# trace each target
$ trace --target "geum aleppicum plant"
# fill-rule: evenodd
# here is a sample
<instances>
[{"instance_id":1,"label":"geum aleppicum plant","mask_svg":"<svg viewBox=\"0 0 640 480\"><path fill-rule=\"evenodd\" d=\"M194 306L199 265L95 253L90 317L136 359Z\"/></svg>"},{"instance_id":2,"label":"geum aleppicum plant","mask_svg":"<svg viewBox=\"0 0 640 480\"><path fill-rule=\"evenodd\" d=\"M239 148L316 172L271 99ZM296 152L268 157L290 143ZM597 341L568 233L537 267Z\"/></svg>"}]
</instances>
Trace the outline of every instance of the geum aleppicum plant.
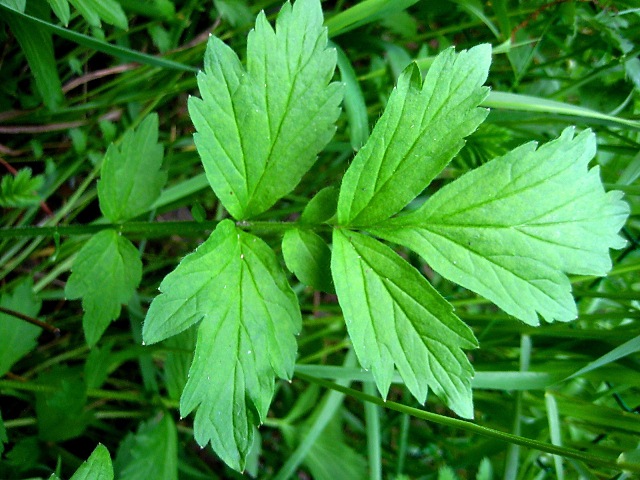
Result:
<instances>
[{"instance_id":1,"label":"geum aleppicum plant","mask_svg":"<svg viewBox=\"0 0 640 480\"><path fill-rule=\"evenodd\" d=\"M285 234L285 262L303 280L314 276L312 269L325 267L329 249L314 229L332 227L331 275L353 346L362 367L370 370L381 394L386 397L396 367L407 388L423 403L429 388L460 416L473 417L471 385L473 369L463 350L479 346L470 328L455 315L453 308L430 284L422 274L375 236L416 250L439 274L488 298L511 315L533 325L540 315L548 321L566 321L577 317L567 273L605 275L611 266L608 250L624 245L618 233L629 212L618 191L605 193L596 168L587 169L596 149L594 134L587 130L575 136L572 128L542 147L529 143L469 173L440 190L413 213L400 214L449 163L488 113L478 106L487 95L486 80L491 59L490 45L481 45L466 51L446 50L436 57L423 82L418 67L412 64L401 75L370 137L348 168L339 191L336 211L327 213L316 198ZM275 378L292 378L297 349L295 336L301 329L301 310L275 252L260 238L244 230L252 220L293 190L335 132L342 94L341 83L330 83L336 66L336 50L329 48L319 0L300 0L282 7L273 30L262 12L248 38L246 69L228 46L213 36L207 46L204 71L197 76L201 97L189 99L189 111L196 129L195 142L212 189L233 218L221 221L209 238L179 264L160 284L161 293L151 304L142 330L145 344L156 343L199 323L194 359L179 405L182 417L195 410L194 436L202 447L210 442L219 456L232 468L243 470L256 425L264 421L274 394ZM331 190L322 190L320 199L331 201Z\"/></svg>"}]
</instances>

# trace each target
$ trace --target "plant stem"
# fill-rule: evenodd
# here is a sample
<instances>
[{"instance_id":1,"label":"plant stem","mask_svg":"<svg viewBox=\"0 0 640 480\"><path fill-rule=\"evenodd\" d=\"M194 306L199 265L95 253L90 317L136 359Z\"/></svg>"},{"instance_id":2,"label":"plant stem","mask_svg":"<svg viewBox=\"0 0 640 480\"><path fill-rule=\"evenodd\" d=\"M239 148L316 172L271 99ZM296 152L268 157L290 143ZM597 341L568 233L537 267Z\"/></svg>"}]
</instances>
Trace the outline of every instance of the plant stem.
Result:
<instances>
[{"instance_id":1,"label":"plant stem","mask_svg":"<svg viewBox=\"0 0 640 480\"><path fill-rule=\"evenodd\" d=\"M187 236L197 236L214 230L219 222L215 221L205 221L201 222L191 221L173 221L171 222L130 222L122 224L98 223L83 225L4 228L0 229L0 238L13 238L52 237L56 234L62 236L74 236L94 234L106 229L112 229L131 236L141 236L145 238L154 238L174 235ZM292 228L311 228L316 229L331 228L323 225L305 226L290 222L256 221L240 221L235 223L238 228L254 232L267 233L282 233Z\"/></svg>"},{"instance_id":2,"label":"plant stem","mask_svg":"<svg viewBox=\"0 0 640 480\"><path fill-rule=\"evenodd\" d=\"M472 423L467 421L449 417L421 410L391 401L387 401L329 381L297 372L296 377L351 396L361 401L370 402L388 409L408 414L421 419L442 425L463 430L490 438L531 448L548 453L576 459L592 464L606 466L611 468L627 470L633 472L640 472L640 464L636 464L605 458L569 448L556 446L548 443L511 434Z\"/></svg>"}]
</instances>

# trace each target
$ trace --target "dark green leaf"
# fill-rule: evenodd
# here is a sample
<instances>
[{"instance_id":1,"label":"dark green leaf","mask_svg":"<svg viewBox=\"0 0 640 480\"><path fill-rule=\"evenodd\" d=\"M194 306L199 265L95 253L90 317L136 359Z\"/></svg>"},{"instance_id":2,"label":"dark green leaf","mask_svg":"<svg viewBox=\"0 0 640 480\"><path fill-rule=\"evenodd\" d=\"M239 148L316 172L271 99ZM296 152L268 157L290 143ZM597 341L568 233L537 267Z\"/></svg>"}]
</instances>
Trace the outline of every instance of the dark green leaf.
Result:
<instances>
[{"instance_id":1,"label":"dark green leaf","mask_svg":"<svg viewBox=\"0 0 640 480\"><path fill-rule=\"evenodd\" d=\"M83 433L92 418L92 412L86 409L87 398L86 393L86 387L77 370L68 368L64 366L58 366L38 376L38 384L53 387L53 391L37 391L36 396L36 413L38 421L38 429L40 438L46 441L58 442L77 437Z\"/></svg>"},{"instance_id":2,"label":"dark green leaf","mask_svg":"<svg viewBox=\"0 0 640 480\"><path fill-rule=\"evenodd\" d=\"M62 90L55 59L51 34L44 29L27 21L23 18L24 14L18 13L14 10L5 8L3 17L8 23L10 28L21 47L26 57L37 88L45 105L51 110L56 110L62 102L63 98Z\"/></svg>"},{"instance_id":3,"label":"dark green leaf","mask_svg":"<svg viewBox=\"0 0 640 480\"><path fill-rule=\"evenodd\" d=\"M4 423L2 417L1 410L0 412L0 456L3 454L4 450L4 446L9 440L6 431Z\"/></svg>"},{"instance_id":4,"label":"dark green leaf","mask_svg":"<svg viewBox=\"0 0 640 480\"><path fill-rule=\"evenodd\" d=\"M0 312L0 337L2 344L0 351L0 376L4 375L14 363L31 351L37 344L36 340L41 332L41 328L9 314ZM12 294L4 294L0 299L0 306L13 311L32 317L37 316L42 303L36 298L33 292L33 284L30 278L17 284Z\"/></svg>"},{"instance_id":5,"label":"dark green leaf","mask_svg":"<svg viewBox=\"0 0 640 480\"><path fill-rule=\"evenodd\" d=\"M142 275L142 265L139 252L131 242L113 230L103 230L91 238L82 248L75 259L70 276L65 288L65 293L68 299L81 299L84 312L83 325L86 340L90 346L94 345L100 338L110 323L119 316L122 304L128 302L140 282Z\"/></svg>"},{"instance_id":6,"label":"dark green leaf","mask_svg":"<svg viewBox=\"0 0 640 480\"><path fill-rule=\"evenodd\" d=\"M174 480L178 479L177 450L177 433L175 424L171 417L165 414L158 418L141 423L136 435L129 434L122 443L115 460L115 471L119 480L138 480L142 479L155 480Z\"/></svg>"}]
</instances>

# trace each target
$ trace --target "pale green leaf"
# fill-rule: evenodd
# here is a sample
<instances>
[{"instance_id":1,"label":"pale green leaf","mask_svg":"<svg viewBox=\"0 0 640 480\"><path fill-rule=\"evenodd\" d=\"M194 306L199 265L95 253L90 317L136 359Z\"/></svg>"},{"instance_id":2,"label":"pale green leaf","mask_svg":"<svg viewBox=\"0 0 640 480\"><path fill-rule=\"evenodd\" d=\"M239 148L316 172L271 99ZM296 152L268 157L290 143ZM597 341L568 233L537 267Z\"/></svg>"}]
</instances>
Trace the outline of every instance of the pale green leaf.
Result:
<instances>
[{"instance_id":1,"label":"pale green leaf","mask_svg":"<svg viewBox=\"0 0 640 480\"><path fill-rule=\"evenodd\" d=\"M53 12L64 25L67 27L70 19L70 11L69 4L67 0L47 0Z\"/></svg>"},{"instance_id":2,"label":"pale green leaf","mask_svg":"<svg viewBox=\"0 0 640 480\"><path fill-rule=\"evenodd\" d=\"M636 353L640 350L640 336L637 336L622 344L587 365L566 378L569 379L585 374L617 360Z\"/></svg>"},{"instance_id":3,"label":"pale green leaf","mask_svg":"<svg viewBox=\"0 0 640 480\"><path fill-rule=\"evenodd\" d=\"M26 8L26 0L0 0L0 3L4 4L13 9L19 12L24 12Z\"/></svg>"},{"instance_id":4,"label":"pale green leaf","mask_svg":"<svg viewBox=\"0 0 640 480\"><path fill-rule=\"evenodd\" d=\"M140 282L142 275L142 265L139 252L131 242L113 230L103 230L91 238L83 247L78 254L71 269L72 273L67 282L65 289L66 296L70 299L82 298L82 304L84 312L83 325L86 341L91 346L97 342L111 322L119 316L122 304L128 302Z\"/></svg>"},{"instance_id":5,"label":"pale green leaf","mask_svg":"<svg viewBox=\"0 0 640 480\"><path fill-rule=\"evenodd\" d=\"M571 285L565 273L589 275L605 275L611 267L609 248L622 248L626 242L617 234L629 214L629 206L622 201L620 192L604 192L597 166L589 170L587 165L596 152L595 136L587 130L574 138L573 128L567 128L559 138L536 149L536 143L526 144L472 171L440 190L417 211L388 221L371 231L382 238L404 245L418 253L441 275L491 300L508 313L532 325L539 324L538 313L548 321L567 321L576 317L576 307L571 294Z\"/></svg>"},{"instance_id":6,"label":"pale green leaf","mask_svg":"<svg viewBox=\"0 0 640 480\"><path fill-rule=\"evenodd\" d=\"M70 480L113 480L114 476L112 464L108 449L103 445L99 443L88 459L80 467L71 478Z\"/></svg>"},{"instance_id":7,"label":"pale green leaf","mask_svg":"<svg viewBox=\"0 0 640 480\"><path fill-rule=\"evenodd\" d=\"M130 219L146 211L158 198L167 178L166 172L160 170L163 158L163 147L158 142L158 114L151 114L145 118L135 130L128 130L123 137L119 145L111 144L108 149L101 168L101 178L98 183L98 192L101 210L105 216L115 223Z\"/></svg>"},{"instance_id":8,"label":"pale green leaf","mask_svg":"<svg viewBox=\"0 0 640 480\"><path fill-rule=\"evenodd\" d=\"M429 387L459 415L470 419L473 415L471 388L472 367L461 348L476 348L477 343L471 330L453 312L453 308L429 283L421 274L387 246L364 234L335 229L333 239L332 271L340 305L343 311L348 331L362 368L370 369L382 395L386 397L396 366L407 387L420 402L424 403Z\"/></svg>"},{"instance_id":9,"label":"pale green leaf","mask_svg":"<svg viewBox=\"0 0 640 480\"><path fill-rule=\"evenodd\" d=\"M141 423L135 435L129 434L123 441L118 451L114 465L118 480L137 480L141 479L166 480L176 480L178 476L177 455L177 433L175 424L171 417L165 414L160 418Z\"/></svg>"},{"instance_id":10,"label":"pale green leaf","mask_svg":"<svg viewBox=\"0 0 640 480\"><path fill-rule=\"evenodd\" d=\"M479 466L478 471L476 476L476 480L493 480L493 467L489 458L485 457L482 460Z\"/></svg>"},{"instance_id":11,"label":"pale green leaf","mask_svg":"<svg viewBox=\"0 0 640 480\"><path fill-rule=\"evenodd\" d=\"M331 276L330 266L331 254L329 247L323 239L312 231L304 229L291 229L286 231L282 244L282 250L286 265L305 285L311 286L318 290L329 293L334 291Z\"/></svg>"},{"instance_id":12,"label":"pale green leaf","mask_svg":"<svg viewBox=\"0 0 640 480\"><path fill-rule=\"evenodd\" d=\"M36 340L40 334L41 328L9 314L0 312L0 339L2 339L2 348L0 348L0 376L3 376L11 368L13 364L35 348L37 344ZM0 298L0 307L32 317L37 316L42 303L34 296L32 280L30 278L17 284L12 293L3 294Z\"/></svg>"},{"instance_id":13,"label":"pale green leaf","mask_svg":"<svg viewBox=\"0 0 640 480\"><path fill-rule=\"evenodd\" d=\"M69 0L76 8L89 24L94 27L101 27L101 20L107 23L118 27L124 30L128 29L128 23L127 18L120 4L115 0Z\"/></svg>"},{"instance_id":14,"label":"pale green leaf","mask_svg":"<svg viewBox=\"0 0 640 480\"><path fill-rule=\"evenodd\" d=\"M0 207L24 207L33 205L37 205L40 201L37 191L42 185L44 181L44 177L40 175L32 177L32 172L30 168L24 168L18 171L16 175L7 174L3 176L0 182Z\"/></svg>"},{"instance_id":15,"label":"pale green leaf","mask_svg":"<svg viewBox=\"0 0 640 480\"><path fill-rule=\"evenodd\" d=\"M484 44L456 54L453 49L447 49L436 58L423 83L417 66L411 65L405 69L391 95L384 112L367 142L358 153L344 176L338 204L338 219L340 224L371 225L381 221L398 212L419 194L443 169L464 144L463 138L472 133L487 115L487 111L476 107L487 95L488 89L482 85L486 79L491 59L491 46Z\"/></svg>"},{"instance_id":16,"label":"pale green leaf","mask_svg":"<svg viewBox=\"0 0 640 480\"><path fill-rule=\"evenodd\" d=\"M223 204L235 219L249 218L265 211L297 185L303 175L315 162L317 154L332 138L342 96L342 85L337 83L329 84L335 70L336 51L327 47L326 29L322 25L322 14L319 0L298 0L293 7L288 3L283 4L277 19L275 33L262 12L248 38L247 69L242 66L236 54L218 38L210 37L205 56L205 70L198 75L198 84L202 99L191 97L189 101L189 113L197 130L194 139L209 182Z\"/></svg>"},{"instance_id":17,"label":"pale green leaf","mask_svg":"<svg viewBox=\"0 0 640 480\"><path fill-rule=\"evenodd\" d=\"M165 278L160 286L161 294L152 302L143 327L143 338L146 343L154 343L176 334L200 321L195 355L181 399L180 411L183 417L197 408L194 423L195 440L202 446L210 442L218 455L231 467L242 470L253 439L253 426L264 421L274 392L274 377L291 378L296 354L295 335L302 325L298 303L273 252L261 239L237 229L232 221L225 219L195 252L185 257L175 270Z\"/></svg>"},{"instance_id":18,"label":"pale green leaf","mask_svg":"<svg viewBox=\"0 0 640 480\"><path fill-rule=\"evenodd\" d=\"M448 466L444 466L439 469L438 474L438 480L459 480L458 476L457 476L452 468Z\"/></svg>"}]
</instances>

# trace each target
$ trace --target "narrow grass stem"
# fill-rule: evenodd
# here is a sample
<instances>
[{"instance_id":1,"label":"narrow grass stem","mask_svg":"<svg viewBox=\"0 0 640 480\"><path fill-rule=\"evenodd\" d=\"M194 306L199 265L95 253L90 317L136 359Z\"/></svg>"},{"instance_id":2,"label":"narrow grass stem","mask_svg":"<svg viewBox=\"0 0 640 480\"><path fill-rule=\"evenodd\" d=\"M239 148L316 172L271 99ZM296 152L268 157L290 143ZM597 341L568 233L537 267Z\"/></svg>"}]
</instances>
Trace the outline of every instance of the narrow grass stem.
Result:
<instances>
[{"instance_id":1,"label":"narrow grass stem","mask_svg":"<svg viewBox=\"0 0 640 480\"><path fill-rule=\"evenodd\" d=\"M408 414L414 417L449 427L456 428L472 433L510 443L516 444L548 453L558 455L583 461L590 464L605 466L616 469L622 469L632 472L640 472L640 465L615 460L564 447L556 446L548 443L511 434L466 421L421 410L391 401L387 401L329 381L297 372L296 377L348 395L359 400L372 403L388 409Z\"/></svg>"}]
</instances>

